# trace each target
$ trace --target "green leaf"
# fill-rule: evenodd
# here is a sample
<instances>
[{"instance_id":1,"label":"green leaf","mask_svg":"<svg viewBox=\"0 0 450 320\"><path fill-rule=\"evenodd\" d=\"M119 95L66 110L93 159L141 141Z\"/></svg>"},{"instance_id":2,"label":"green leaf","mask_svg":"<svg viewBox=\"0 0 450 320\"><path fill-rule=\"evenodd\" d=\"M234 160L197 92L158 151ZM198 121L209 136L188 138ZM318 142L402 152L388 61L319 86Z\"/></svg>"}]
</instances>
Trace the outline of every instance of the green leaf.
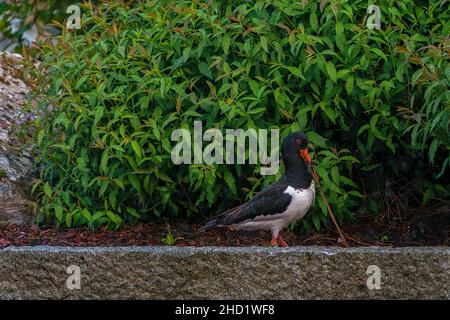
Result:
<instances>
[{"instance_id":1,"label":"green leaf","mask_svg":"<svg viewBox=\"0 0 450 320\"><path fill-rule=\"evenodd\" d=\"M125 151L121 146L117 145L111 145L111 148L115 149L117 151L125 153Z\"/></svg>"},{"instance_id":2,"label":"green leaf","mask_svg":"<svg viewBox=\"0 0 450 320\"><path fill-rule=\"evenodd\" d=\"M103 106L99 106L101 107L96 108L94 114L94 121L93 126L96 126L103 116L104 109Z\"/></svg>"},{"instance_id":3,"label":"green leaf","mask_svg":"<svg viewBox=\"0 0 450 320\"><path fill-rule=\"evenodd\" d=\"M188 60L190 56L191 50L191 49L189 46L185 48L184 47L182 55L183 57L183 61L185 64Z\"/></svg>"},{"instance_id":4,"label":"green leaf","mask_svg":"<svg viewBox=\"0 0 450 320\"><path fill-rule=\"evenodd\" d=\"M234 195L237 195L237 191L236 184L235 180L233 176L229 171L225 171L223 176L225 181L230 189Z\"/></svg>"},{"instance_id":5,"label":"green leaf","mask_svg":"<svg viewBox=\"0 0 450 320\"><path fill-rule=\"evenodd\" d=\"M434 139L430 146L429 153L430 161L433 165L434 163L435 155L438 147L439 145L439 141L436 137L436 139Z\"/></svg>"},{"instance_id":6,"label":"green leaf","mask_svg":"<svg viewBox=\"0 0 450 320\"><path fill-rule=\"evenodd\" d=\"M38 180L40 181L35 182L32 187L31 194L31 195L35 195L34 194L36 190L42 183L42 181Z\"/></svg>"},{"instance_id":7,"label":"green leaf","mask_svg":"<svg viewBox=\"0 0 450 320\"><path fill-rule=\"evenodd\" d=\"M325 104L323 101L320 105L321 108L325 113L330 120L334 123L337 116L337 114L334 110L331 105Z\"/></svg>"},{"instance_id":8,"label":"green leaf","mask_svg":"<svg viewBox=\"0 0 450 320\"><path fill-rule=\"evenodd\" d=\"M49 198L52 198L52 191L50 186L48 182L47 181L44 185L44 189L43 187L45 195Z\"/></svg>"},{"instance_id":9,"label":"green leaf","mask_svg":"<svg viewBox=\"0 0 450 320\"><path fill-rule=\"evenodd\" d=\"M309 141L315 145L326 148L327 146L325 139L320 135L315 132L314 132L311 131L306 133L307 137L308 137Z\"/></svg>"},{"instance_id":10,"label":"green leaf","mask_svg":"<svg viewBox=\"0 0 450 320\"><path fill-rule=\"evenodd\" d=\"M86 157L82 154L81 156L77 158L77 165L80 170L81 171L85 172L89 172L89 168L88 170L87 165Z\"/></svg>"},{"instance_id":11,"label":"green leaf","mask_svg":"<svg viewBox=\"0 0 450 320\"><path fill-rule=\"evenodd\" d=\"M312 29L312 30L317 31L318 27L318 21L316 13L313 11L310 15L310 25Z\"/></svg>"},{"instance_id":12,"label":"green leaf","mask_svg":"<svg viewBox=\"0 0 450 320\"><path fill-rule=\"evenodd\" d=\"M130 215L134 217L140 219L138 218L142 218L141 217L137 211L133 208L127 207L126 210Z\"/></svg>"},{"instance_id":13,"label":"green leaf","mask_svg":"<svg viewBox=\"0 0 450 320\"><path fill-rule=\"evenodd\" d=\"M117 194L116 191L111 191L108 196L109 202L109 203L114 210L116 207Z\"/></svg>"},{"instance_id":14,"label":"green leaf","mask_svg":"<svg viewBox=\"0 0 450 320\"><path fill-rule=\"evenodd\" d=\"M56 217L58 222L61 223L63 220L63 209L60 205L56 205L55 208L55 217Z\"/></svg>"},{"instance_id":15,"label":"green leaf","mask_svg":"<svg viewBox=\"0 0 450 320\"><path fill-rule=\"evenodd\" d=\"M106 174L108 169L108 167L109 155L107 150L105 150L102 155L101 162L101 169L103 174Z\"/></svg>"},{"instance_id":16,"label":"green leaf","mask_svg":"<svg viewBox=\"0 0 450 320\"><path fill-rule=\"evenodd\" d=\"M42 130L39 130L38 134L37 138L38 136L38 145L41 145L44 137L45 135L45 130L41 129Z\"/></svg>"},{"instance_id":17,"label":"green leaf","mask_svg":"<svg viewBox=\"0 0 450 320\"><path fill-rule=\"evenodd\" d=\"M343 70L338 71L337 74L338 79L342 79L347 78L347 76L350 72L350 70L343 69Z\"/></svg>"},{"instance_id":18,"label":"green leaf","mask_svg":"<svg viewBox=\"0 0 450 320\"><path fill-rule=\"evenodd\" d=\"M125 187L123 181L119 179L114 179L115 184L120 188L125 191Z\"/></svg>"},{"instance_id":19,"label":"green leaf","mask_svg":"<svg viewBox=\"0 0 450 320\"><path fill-rule=\"evenodd\" d=\"M335 83L337 83L337 75L335 67L331 62L327 62L326 65L326 69L329 76L331 80Z\"/></svg>"},{"instance_id":20,"label":"green leaf","mask_svg":"<svg viewBox=\"0 0 450 320\"><path fill-rule=\"evenodd\" d=\"M201 73L202 74L206 76L210 79L213 79L212 73L207 63L202 62L200 63L199 64L199 70Z\"/></svg>"},{"instance_id":21,"label":"green leaf","mask_svg":"<svg viewBox=\"0 0 450 320\"><path fill-rule=\"evenodd\" d=\"M348 192L350 193L349 194L360 198L364 198L364 197L360 192L353 190Z\"/></svg>"},{"instance_id":22,"label":"green leaf","mask_svg":"<svg viewBox=\"0 0 450 320\"><path fill-rule=\"evenodd\" d=\"M437 173L436 179L438 179L443 175L446 170L447 165L449 165L450 167L450 157L448 157L444 162L442 165L441 170L438 174Z\"/></svg>"},{"instance_id":23,"label":"green leaf","mask_svg":"<svg viewBox=\"0 0 450 320\"><path fill-rule=\"evenodd\" d=\"M362 126L360 128L357 133L357 137L358 136L369 128L370 128L370 125L366 123L367 124L365 124Z\"/></svg>"},{"instance_id":24,"label":"green leaf","mask_svg":"<svg viewBox=\"0 0 450 320\"><path fill-rule=\"evenodd\" d=\"M66 226L67 227L71 227L72 225L72 219L73 213L69 212L70 213L66 214L65 220Z\"/></svg>"},{"instance_id":25,"label":"green leaf","mask_svg":"<svg viewBox=\"0 0 450 320\"><path fill-rule=\"evenodd\" d=\"M432 194L432 189L428 189L423 195L423 201L422 201L424 206L428 206L427 205Z\"/></svg>"},{"instance_id":26,"label":"green leaf","mask_svg":"<svg viewBox=\"0 0 450 320\"><path fill-rule=\"evenodd\" d=\"M289 67L286 68L291 72L291 73L300 78L304 80L305 80L305 79L299 68L289 66Z\"/></svg>"},{"instance_id":27,"label":"green leaf","mask_svg":"<svg viewBox=\"0 0 450 320\"><path fill-rule=\"evenodd\" d=\"M161 80L160 78L160 92L161 98L164 98L166 93L166 81L163 77Z\"/></svg>"},{"instance_id":28,"label":"green leaf","mask_svg":"<svg viewBox=\"0 0 450 320\"><path fill-rule=\"evenodd\" d=\"M140 146L136 141L132 141L131 143L132 149L133 149L135 153L138 158L142 158L142 151Z\"/></svg>"},{"instance_id":29,"label":"green leaf","mask_svg":"<svg viewBox=\"0 0 450 320\"><path fill-rule=\"evenodd\" d=\"M120 226L122 224L122 220L120 216L116 214L111 211L107 211L106 213L108 217L116 226L116 228Z\"/></svg>"},{"instance_id":30,"label":"green leaf","mask_svg":"<svg viewBox=\"0 0 450 320\"><path fill-rule=\"evenodd\" d=\"M346 89L347 94L350 95L352 93L354 86L354 76L349 76L346 81L345 87Z\"/></svg>"},{"instance_id":31,"label":"green leaf","mask_svg":"<svg viewBox=\"0 0 450 320\"><path fill-rule=\"evenodd\" d=\"M251 89L254 96L257 97L258 97L259 91L259 86L257 82L252 79L249 79L249 83L250 89Z\"/></svg>"},{"instance_id":32,"label":"green leaf","mask_svg":"<svg viewBox=\"0 0 450 320\"><path fill-rule=\"evenodd\" d=\"M261 42L261 45L264 51L268 52L267 53L269 52L267 42L267 38L266 40L265 36L261 36L260 38Z\"/></svg>"},{"instance_id":33,"label":"green leaf","mask_svg":"<svg viewBox=\"0 0 450 320\"><path fill-rule=\"evenodd\" d=\"M105 212L101 211L97 211L99 212L95 212L91 219L93 222L96 221L105 215Z\"/></svg>"},{"instance_id":34,"label":"green leaf","mask_svg":"<svg viewBox=\"0 0 450 320\"><path fill-rule=\"evenodd\" d=\"M344 26L343 25L340 21L338 21L335 26L336 38L336 42L339 49L344 52L346 48L345 43L346 43Z\"/></svg>"},{"instance_id":35,"label":"green leaf","mask_svg":"<svg viewBox=\"0 0 450 320\"><path fill-rule=\"evenodd\" d=\"M229 50L231 39L230 41L230 36L227 34L226 33L223 37L222 41L222 45L224 53L227 54Z\"/></svg>"},{"instance_id":36,"label":"green leaf","mask_svg":"<svg viewBox=\"0 0 450 320\"><path fill-rule=\"evenodd\" d=\"M139 192L141 191L141 186L139 180L136 175L129 175L128 178L133 188Z\"/></svg>"},{"instance_id":37,"label":"green leaf","mask_svg":"<svg viewBox=\"0 0 450 320\"><path fill-rule=\"evenodd\" d=\"M317 215L313 215L312 218L313 223L315 228L316 228L317 231L320 231L320 220L318 216Z\"/></svg>"},{"instance_id":38,"label":"green leaf","mask_svg":"<svg viewBox=\"0 0 450 320\"><path fill-rule=\"evenodd\" d=\"M337 166L335 166L331 168L331 176L333 180L333 182L337 185L339 185L340 179L340 175L339 170Z\"/></svg>"},{"instance_id":39,"label":"green leaf","mask_svg":"<svg viewBox=\"0 0 450 320\"><path fill-rule=\"evenodd\" d=\"M418 80L422 75L424 71L424 69L420 69L418 70L413 74L412 79L412 84L416 84Z\"/></svg>"},{"instance_id":40,"label":"green leaf","mask_svg":"<svg viewBox=\"0 0 450 320\"><path fill-rule=\"evenodd\" d=\"M378 133L378 130L376 126L377 123L379 118L380 118L381 114L376 114L372 116L370 122L370 127L372 131L372 132L377 133Z\"/></svg>"},{"instance_id":41,"label":"green leaf","mask_svg":"<svg viewBox=\"0 0 450 320\"><path fill-rule=\"evenodd\" d=\"M92 218L91 213L90 214L89 210L85 209L83 209L81 213L84 218L89 222L91 222Z\"/></svg>"},{"instance_id":42,"label":"green leaf","mask_svg":"<svg viewBox=\"0 0 450 320\"><path fill-rule=\"evenodd\" d=\"M382 58L385 62L387 61L387 57L380 49L376 48L371 48L370 50L377 55Z\"/></svg>"}]
</instances>

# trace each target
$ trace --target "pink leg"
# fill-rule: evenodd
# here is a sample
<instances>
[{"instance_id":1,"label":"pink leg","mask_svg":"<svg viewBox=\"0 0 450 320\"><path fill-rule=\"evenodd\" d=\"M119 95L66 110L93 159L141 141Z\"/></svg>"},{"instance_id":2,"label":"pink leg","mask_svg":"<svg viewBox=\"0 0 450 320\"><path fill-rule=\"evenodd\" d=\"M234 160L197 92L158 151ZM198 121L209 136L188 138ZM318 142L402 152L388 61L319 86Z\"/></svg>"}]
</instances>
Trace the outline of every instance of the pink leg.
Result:
<instances>
[{"instance_id":1,"label":"pink leg","mask_svg":"<svg viewBox=\"0 0 450 320\"><path fill-rule=\"evenodd\" d=\"M273 247L277 247L278 245L277 236L273 235L271 242L271 244Z\"/></svg>"},{"instance_id":2,"label":"pink leg","mask_svg":"<svg viewBox=\"0 0 450 320\"><path fill-rule=\"evenodd\" d=\"M271 230L272 236L271 245L274 247L278 247L278 240L277 242L279 231L277 229L273 229Z\"/></svg>"},{"instance_id":3,"label":"pink leg","mask_svg":"<svg viewBox=\"0 0 450 320\"><path fill-rule=\"evenodd\" d=\"M284 247L288 247L288 245L283 239L281 235L281 233L277 236L276 240L279 246Z\"/></svg>"}]
</instances>

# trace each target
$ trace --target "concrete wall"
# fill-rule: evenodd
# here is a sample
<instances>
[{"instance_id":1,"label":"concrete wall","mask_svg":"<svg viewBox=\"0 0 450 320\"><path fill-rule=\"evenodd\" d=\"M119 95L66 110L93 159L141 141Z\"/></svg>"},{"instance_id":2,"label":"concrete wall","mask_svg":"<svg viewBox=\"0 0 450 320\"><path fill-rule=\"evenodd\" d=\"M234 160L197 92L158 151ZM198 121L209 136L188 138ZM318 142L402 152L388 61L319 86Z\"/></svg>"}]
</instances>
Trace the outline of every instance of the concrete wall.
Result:
<instances>
[{"instance_id":1,"label":"concrete wall","mask_svg":"<svg viewBox=\"0 0 450 320\"><path fill-rule=\"evenodd\" d=\"M126 298L147 299L358 299L366 298L381 299L450 299L450 248L401 248L397 249L375 248L352 248L348 249L317 247L268 248L250 247L245 248L137 247L115 248L78 248L37 246L33 247L9 247L0 251L0 299L122 299ZM77 283L77 266L80 271L80 289L76 289ZM377 271L380 271L380 289L377 289ZM367 287L368 277L373 289Z\"/></svg>"}]
</instances>

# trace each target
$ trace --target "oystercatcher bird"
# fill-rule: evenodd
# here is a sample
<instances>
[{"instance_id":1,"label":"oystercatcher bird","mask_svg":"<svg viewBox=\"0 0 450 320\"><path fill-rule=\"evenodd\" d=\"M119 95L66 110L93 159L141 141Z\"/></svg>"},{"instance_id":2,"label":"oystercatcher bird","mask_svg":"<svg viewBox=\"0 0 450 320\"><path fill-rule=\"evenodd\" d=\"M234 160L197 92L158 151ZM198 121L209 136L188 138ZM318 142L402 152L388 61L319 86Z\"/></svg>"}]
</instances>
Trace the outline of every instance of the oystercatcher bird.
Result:
<instances>
[{"instance_id":1,"label":"oystercatcher bird","mask_svg":"<svg viewBox=\"0 0 450 320\"><path fill-rule=\"evenodd\" d=\"M283 239L280 232L291 223L304 217L314 200L315 196L315 191L313 179L310 172L311 164L311 159L308 152L308 139L303 133L297 132L287 136L283 142L282 147L282 157L285 167L285 172L279 180L265 188L249 201L239 206L224 212L208 221L201 229L202 231L217 227L228 227L232 230L243 230L247 231L264 230L271 231L272 235L271 245L276 246L287 247L288 245Z\"/></svg>"}]
</instances>

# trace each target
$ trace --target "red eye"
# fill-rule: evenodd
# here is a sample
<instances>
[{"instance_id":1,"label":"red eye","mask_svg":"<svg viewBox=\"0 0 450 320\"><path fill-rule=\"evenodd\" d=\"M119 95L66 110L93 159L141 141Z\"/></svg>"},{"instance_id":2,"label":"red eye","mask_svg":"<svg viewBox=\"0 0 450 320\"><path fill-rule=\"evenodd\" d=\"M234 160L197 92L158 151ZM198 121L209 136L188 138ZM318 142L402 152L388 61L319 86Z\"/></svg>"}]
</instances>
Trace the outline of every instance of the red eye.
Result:
<instances>
[{"instance_id":1,"label":"red eye","mask_svg":"<svg viewBox=\"0 0 450 320\"><path fill-rule=\"evenodd\" d=\"M303 141L299 138L298 138L295 140L296 144L301 144L302 142Z\"/></svg>"}]
</instances>

